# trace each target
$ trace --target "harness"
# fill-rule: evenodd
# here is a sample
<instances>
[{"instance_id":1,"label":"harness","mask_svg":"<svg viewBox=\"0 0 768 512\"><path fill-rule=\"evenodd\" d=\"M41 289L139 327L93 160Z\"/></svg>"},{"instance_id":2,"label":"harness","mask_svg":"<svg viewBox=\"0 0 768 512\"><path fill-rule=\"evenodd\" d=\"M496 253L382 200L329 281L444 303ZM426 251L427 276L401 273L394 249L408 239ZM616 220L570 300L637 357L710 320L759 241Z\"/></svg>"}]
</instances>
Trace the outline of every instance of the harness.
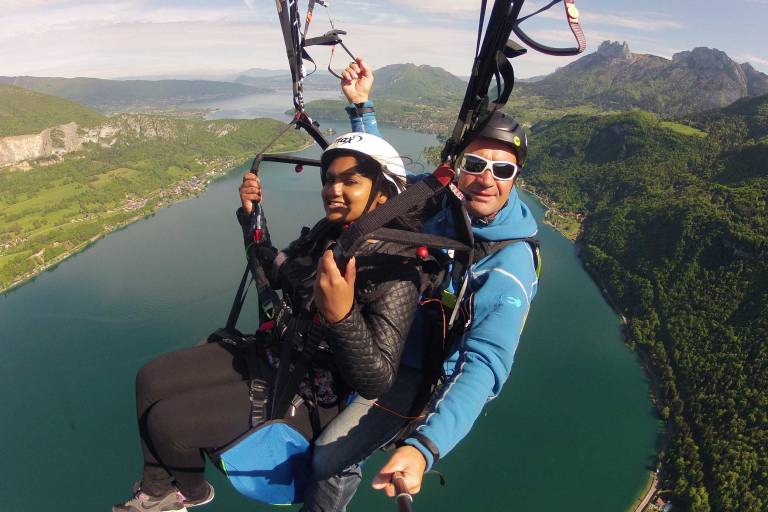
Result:
<instances>
[{"instance_id":1,"label":"harness","mask_svg":"<svg viewBox=\"0 0 768 512\"><path fill-rule=\"evenodd\" d=\"M488 115L505 104L514 86L514 72L509 59L522 55L527 51L508 37L514 31L529 47L554 55L573 55L584 50L585 46L573 0L563 0L571 29L579 42L576 48L549 48L528 37L518 26L522 21L554 5L556 0L529 16L520 19L519 14L525 0L495 0L481 44L487 0L482 0L475 58L470 79L455 127L442 152L443 163L431 174L360 218L337 238L332 250L337 264L341 270L365 240L372 239L394 242L406 248L414 248L419 257L429 257L429 249L454 250L453 275L461 284L448 319L443 314L442 355L447 349L445 341L450 332L468 324L456 322L467 286L469 269L478 255L485 256L519 240L511 240L489 245L476 244L461 193L454 184L456 176L451 166L471 130ZM312 305L291 303L273 290L259 257L260 251L269 250L271 245L260 205L256 204L250 216L244 219L247 263L225 326L211 335L209 341L256 347L258 338L268 335L281 340L280 363L276 377L271 384L257 379L251 381L252 415L253 426L267 421L275 426L296 403L294 399L300 381L306 373L322 342L322 332ZM321 167L320 160L267 154L268 149L290 128L304 129L324 150L329 144L319 130L319 124L304 111L303 81L307 75L303 61L308 61L318 68L305 49L310 46L331 46L332 50L338 45L353 56L340 37L345 31L334 28L318 38L306 38L315 3L326 6L323 0L310 0L303 32L296 0L276 0L277 9L291 72L294 117L253 160L250 171L257 175L262 161L294 164L298 173L306 166ZM392 220L407 213L417 211L425 218L435 204L446 204L453 218L457 236L453 238L385 227ZM236 327L251 282L255 285L259 306L260 333L245 336ZM270 503L294 502L301 499L300 487L304 484L297 480L295 485ZM299 441L299 451L283 453L287 460L301 460L304 467L308 446ZM251 492L235 484L242 493L263 501L264 488ZM497 85L497 95L493 102L489 101L488 90L494 77ZM250 434L245 441L261 447L255 436ZM540 267L537 244L535 254L537 273ZM247 486L253 478L237 480ZM306 237L317 234L310 230L302 234ZM227 474L235 482L236 472ZM283 476L292 476L293 468Z\"/></svg>"}]
</instances>

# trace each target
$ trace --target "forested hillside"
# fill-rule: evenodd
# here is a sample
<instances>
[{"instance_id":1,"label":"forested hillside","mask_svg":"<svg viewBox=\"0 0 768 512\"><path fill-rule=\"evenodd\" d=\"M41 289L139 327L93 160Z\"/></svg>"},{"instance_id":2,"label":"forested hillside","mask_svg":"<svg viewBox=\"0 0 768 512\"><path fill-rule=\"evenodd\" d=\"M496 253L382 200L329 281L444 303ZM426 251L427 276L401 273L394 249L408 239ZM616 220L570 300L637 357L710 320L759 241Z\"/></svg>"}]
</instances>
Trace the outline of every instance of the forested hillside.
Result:
<instances>
[{"instance_id":1,"label":"forested hillside","mask_svg":"<svg viewBox=\"0 0 768 512\"><path fill-rule=\"evenodd\" d=\"M532 147L525 181L545 193L562 208L585 216L580 244L583 261L627 316L630 340L649 363L656 378L661 415L669 420L671 440L662 455L662 488L670 491L678 508L700 512L763 512L768 509L768 343L768 150L768 95L692 118L701 132L659 120L651 114L636 112L598 117L570 116L535 126L530 136Z\"/></svg>"},{"instance_id":2,"label":"forested hillside","mask_svg":"<svg viewBox=\"0 0 768 512\"><path fill-rule=\"evenodd\" d=\"M151 213L161 206L202 192L210 180L255 153L285 125L277 121L267 119L206 121L144 115L123 114L106 120L114 136L108 143L88 143L80 150L57 158L28 162L28 170L0 169L0 290L43 269L87 244L93 239L129 221ZM302 133L290 130L271 148L275 151L296 150L309 140Z\"/></svg>"},{"instance_id":3,"label":"forested hillside","mask_svg":"<svg viewBox=\"0 0 768 512\"><path fill-rule=\"evenodd\" d=\"M56 97L38 93L19 87L0 85L0 137L37 133L47 128L62 124L74 122L81 126L90 126L103 122L105 118L97 112L87 107L71 101Z\"/></svg>"}]
</instances>

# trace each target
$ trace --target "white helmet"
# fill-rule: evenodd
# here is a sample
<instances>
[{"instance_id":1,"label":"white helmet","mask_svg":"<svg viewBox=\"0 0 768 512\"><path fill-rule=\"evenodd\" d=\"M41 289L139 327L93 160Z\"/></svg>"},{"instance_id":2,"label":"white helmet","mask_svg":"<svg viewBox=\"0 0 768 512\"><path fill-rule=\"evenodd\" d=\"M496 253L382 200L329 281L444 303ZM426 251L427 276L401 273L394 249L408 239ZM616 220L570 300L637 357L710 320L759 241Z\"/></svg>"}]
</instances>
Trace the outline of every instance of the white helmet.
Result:
<instances>
[{"instance_id":1,"label":"white helmet","mask_svg":"<svg viewBox=\"0 0 768 512\"><path fill-rule=\"evenodd\" d=\"M321 157L322 173L323 178L331 162L337 156L346 154L359 155L370 158L379 163L385 172L381 175L396 186L398 192L402 192L406 178L406 174L404 162L394 147L382 138L368 133L358 132L351 132L338 137L326 148ZM403 183L398 183L394 176L401 178Z\"/></svg>"}]
</instances>

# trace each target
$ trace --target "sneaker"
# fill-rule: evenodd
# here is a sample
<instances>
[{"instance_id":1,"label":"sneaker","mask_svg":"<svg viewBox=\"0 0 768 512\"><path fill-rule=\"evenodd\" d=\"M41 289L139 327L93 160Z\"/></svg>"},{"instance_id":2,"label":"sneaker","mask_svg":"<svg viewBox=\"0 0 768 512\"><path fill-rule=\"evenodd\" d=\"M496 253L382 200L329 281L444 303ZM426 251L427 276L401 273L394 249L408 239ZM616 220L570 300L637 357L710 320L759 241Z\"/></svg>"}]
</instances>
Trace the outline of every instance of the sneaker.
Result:
<instances>
[{"instance_id":1,"label":"sneaker","mask_svg":"<svg viewBox=\"0 0 768 512\"><path fill-rule=\"evenodd\" d=\"M193 500L188 499L180 492L177 493L184 506L190 508L201 506L210 503L214 498L215 493L212 485L206 481L207 489L207 493L205 497L199 499Z\"/></svg>"},{"instance_id":2,"label":"sneaker","mask_svg":"<svg viewBox=\"0 0 768 512\"><path fill-rule=\"evenodd\" d=\"M187 512L181 496L178 492L174 490L163 496L155 497L149 495L138 489L130 500L124 503L113 506L112 512Z\"/></svg>"}]
</instances>

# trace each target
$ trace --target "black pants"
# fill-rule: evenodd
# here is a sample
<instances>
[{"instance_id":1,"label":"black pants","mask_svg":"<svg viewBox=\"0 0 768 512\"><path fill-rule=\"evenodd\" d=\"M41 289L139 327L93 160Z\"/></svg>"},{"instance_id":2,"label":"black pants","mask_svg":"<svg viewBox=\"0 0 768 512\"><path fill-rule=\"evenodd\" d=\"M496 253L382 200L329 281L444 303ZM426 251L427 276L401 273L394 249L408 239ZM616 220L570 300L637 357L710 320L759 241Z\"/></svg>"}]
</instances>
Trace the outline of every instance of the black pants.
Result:
<instances>
[{"instance_id":1,"label":"black pants","mask_svg":"<svg viewBox=\"0 0 768 512\"><path fill-rule=\"evenodd\" d=\"M179 490L189 499L200 499L206 494L204 450L223 447L246 433L252 427L248 359L252 360L250 371L255 377L270 380L271 369L264 362L254 361L248 350L215 343L208 344L162 355L145 365L137 374L136 391L137 412L144 459L142 490L150 495L161 495L173 490L174 481ZM340 477L333 473L346 475L345 468L365 458L381 444L389 439L408 422L402 416L413 413L421 388L421 375L418 370L402 369L393 388L379 400L385 408L373 407L373 401L358 398L339 416L337 406L319 409L320 426L324 427L334 420L333 425L318 438L313 465L323 481L314 480L307 492L308 500L303 510L322 510L326 495L339 502L340 507L327 510L342 510L351 496L333 495L332 488ZM301 417L296 426L311 436L309 417ZM345 487L352 493L359 483L358 479Z\"/></svg>"},{"instance_id":2,"label":"black pants","mask_svg":"<svg viewBox=\"0 0 768 512\"><path fill-rule=\"evenodd\" d=\"M172 490L173 480L181 492L189 499L198 499L204 496L207 490L204 477L205 461L203 450L223 446L244 433L251 427L248 368L245 350L213 343L203 345L163 355L151 361L138 372L136 383L136 402L144 461L142 488L147 494L160 495Z\"/></svg>"}]
</instances>

